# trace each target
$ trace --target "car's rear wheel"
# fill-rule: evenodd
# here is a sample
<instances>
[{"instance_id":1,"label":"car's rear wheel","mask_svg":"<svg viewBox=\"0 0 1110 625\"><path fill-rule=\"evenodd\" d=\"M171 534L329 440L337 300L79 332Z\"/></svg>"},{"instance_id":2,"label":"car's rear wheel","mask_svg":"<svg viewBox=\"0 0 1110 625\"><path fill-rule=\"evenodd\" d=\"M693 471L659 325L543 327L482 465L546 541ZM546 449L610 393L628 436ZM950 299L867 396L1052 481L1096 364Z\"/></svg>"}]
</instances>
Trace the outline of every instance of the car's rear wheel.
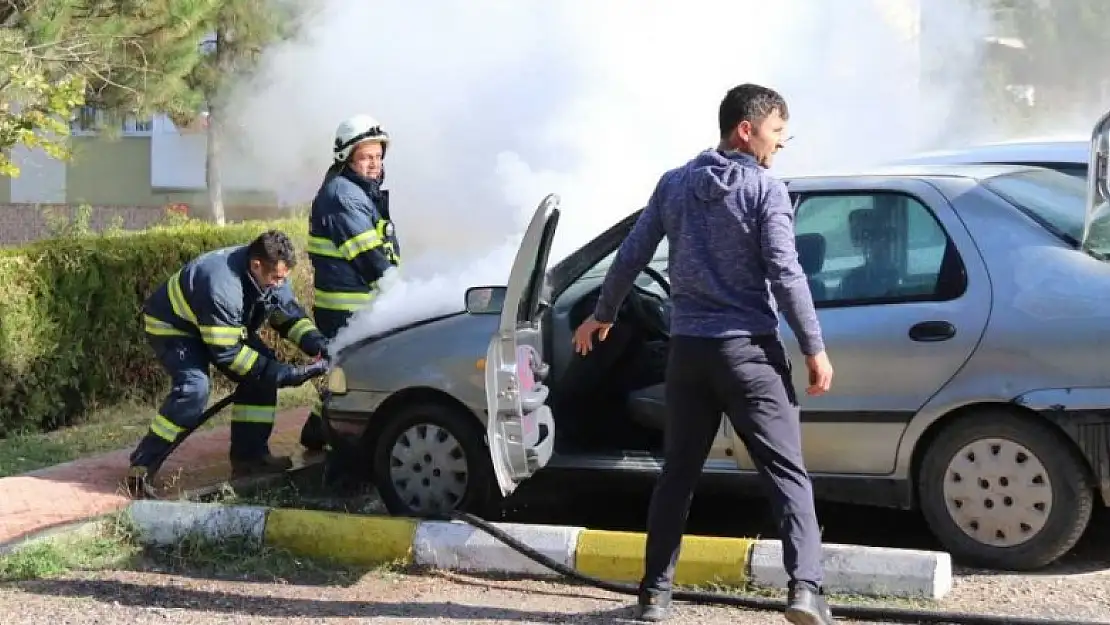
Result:
<instances>
[{"instance_id":1,"label":"car's rear wheel","mask_svg":"<svg viewBox=\"0 0 1110 625\"><path fill-rule=\"evenodd\" d=\"M927 450L918 476L921 510L933 533L955 559L969 565L1001 570L1029 570L1046 566L1073 548L1087 527L1092 512L1093 490L1085 466L1062 434L1047 423L1003 410L994 409L977 412L945 426Z\"/></svg>"},{"instance_id":2,"label":"car's rear wheel","mask_svg":"<svg viewBox=\"0 0 1110 625\"><path fill-rule=\"evenodd\" d=\"M484 433L477 419L463 410L436 403L423 403L403 407L390 415L389 420L378 434L372 451L374 483L388 511L397 516L424 517L460 510L480 515L487 515L499 499L490 457L484 443Z\"/></svg>"}]
</instances>

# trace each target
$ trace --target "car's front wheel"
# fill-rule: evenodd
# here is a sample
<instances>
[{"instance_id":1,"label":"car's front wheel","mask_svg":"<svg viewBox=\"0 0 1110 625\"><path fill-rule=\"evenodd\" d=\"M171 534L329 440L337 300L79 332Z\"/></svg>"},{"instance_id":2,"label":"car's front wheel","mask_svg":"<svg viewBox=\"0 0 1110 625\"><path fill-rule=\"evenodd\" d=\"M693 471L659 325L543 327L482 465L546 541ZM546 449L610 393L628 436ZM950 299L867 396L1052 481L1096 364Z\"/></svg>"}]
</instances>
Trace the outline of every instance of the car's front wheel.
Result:
<instances>
[{"instance_id":1,"label":"car's front wheel","mask_svg":"<svg viewBox=\"0 0 1110 625\"><path fill-rule=\"evenodd\" d=\"M998 409L976 413L947 425L932 442L923 459L918 478L922 513L937 538L955 559L973 566L1006 570L1030 570L1046 566L1070 550L1086 530L1092 512L1093 490L1086 469L1063 435L1047 423Z\"/></svg>"},{"instance_id":2,"label":"car's front wheel","mask_svg":"<svg viewBox=\"0 0 1110 625\"><path fill-rule=\"evenodd\" d=\"M374 482L386 508L393 515L415 517L433 516L459 509L483 516L490 512L499 499L490 456L484 444L484 432L478 419L464 410L436 403L425 403L406 406L393 413L377 436L372 453Z\"/></svg>"}]
</instances>

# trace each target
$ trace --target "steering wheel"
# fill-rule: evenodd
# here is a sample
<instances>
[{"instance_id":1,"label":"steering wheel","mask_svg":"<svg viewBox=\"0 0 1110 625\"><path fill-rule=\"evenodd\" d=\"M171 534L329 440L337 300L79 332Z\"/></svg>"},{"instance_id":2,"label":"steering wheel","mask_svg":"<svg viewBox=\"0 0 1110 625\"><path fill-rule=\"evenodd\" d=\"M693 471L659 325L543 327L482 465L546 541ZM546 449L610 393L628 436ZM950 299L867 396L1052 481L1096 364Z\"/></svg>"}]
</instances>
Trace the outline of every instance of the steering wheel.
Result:
<instances>
[{"instance_id":1,"label":"steering wheel","mask_svg":"<svg viewBox=\"0 0 1110 625\"><path fill-rule=\"evenodd\" d=\"M667 295L662 297L644 287L633 285L638 297L629 298L628 303L632 308L641 328L645 330L649 336L665 340L669 339L669 315L668 302L671 292L669 283L662 273L650 267L644 267L643 272L659 285Z\"/></svg>"},{"instance_id":2,"label":"steering wheel","mask_svg":"<svg viewBox=\"0 0 1110 625\"><path fill-rule=\"evenodd\" d=\"M669 299L671 294L671 290L669 282L663 274L657 270L647 265L642 271L661 287Z\"/></svg>"}]
</instances>

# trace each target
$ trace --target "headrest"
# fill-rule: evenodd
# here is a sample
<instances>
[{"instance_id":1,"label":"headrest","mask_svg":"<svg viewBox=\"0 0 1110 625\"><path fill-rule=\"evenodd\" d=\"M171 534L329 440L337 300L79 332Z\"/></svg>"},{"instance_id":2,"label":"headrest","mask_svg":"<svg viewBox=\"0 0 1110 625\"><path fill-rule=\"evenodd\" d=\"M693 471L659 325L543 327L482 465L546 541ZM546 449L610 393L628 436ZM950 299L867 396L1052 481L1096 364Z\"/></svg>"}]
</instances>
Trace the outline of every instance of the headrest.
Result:
<instances>
[{"instance_id":1,"label":"headrest","mask_svg":"<svg viewBox=\"0 0 1110 625\"><path fill-rule=\"evenodd\" d=\"M861 247L871 244L884 237L888 226L882 213L873 209L858 209L849 213L849 222L851 239L854 246Z\"/></svg>"},{"instance_id":2,"label":"headrest","mask_svg":"<svg viewBox=\"0 0 1110 625\"><path fill-rule=\"evenodd\" d=\"M826 246L826 240L823 235L816 233L809 233L796 236L796 247L801 265L806 274L810 275L818 273L822 270L825 258Z\"/></svg>"}]
</instances>

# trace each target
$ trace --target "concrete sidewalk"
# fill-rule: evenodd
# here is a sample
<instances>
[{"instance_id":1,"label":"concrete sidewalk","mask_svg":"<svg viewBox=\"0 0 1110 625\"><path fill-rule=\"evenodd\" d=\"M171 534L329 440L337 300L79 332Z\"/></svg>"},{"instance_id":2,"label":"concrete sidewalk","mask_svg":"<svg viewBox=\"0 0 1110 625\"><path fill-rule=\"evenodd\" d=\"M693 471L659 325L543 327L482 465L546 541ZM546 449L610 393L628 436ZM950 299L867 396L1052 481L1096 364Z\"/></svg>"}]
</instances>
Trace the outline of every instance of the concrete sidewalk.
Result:
<instances>
[{"instance_id":1,"label":"concrete sidewalk","mask_svg":"<svg viewBox=\"0 0 1110 625\"><path fill-rule=\"evenodd\" d=\"M45 468L21 475L0 479L0 545L44 530L123 509L130 501L122 489L131 448ZM164 464L157 478L157 488L163 497L177 498L182 492L220 484L230 478L230 467L228 458L229 430L226 426L196 433L185 441ZM296 467L305 463L299 441L300 430L308 412L308 407L280 412L270 442L272 453L293 456Z\"/></svg>"}]
</instances>

